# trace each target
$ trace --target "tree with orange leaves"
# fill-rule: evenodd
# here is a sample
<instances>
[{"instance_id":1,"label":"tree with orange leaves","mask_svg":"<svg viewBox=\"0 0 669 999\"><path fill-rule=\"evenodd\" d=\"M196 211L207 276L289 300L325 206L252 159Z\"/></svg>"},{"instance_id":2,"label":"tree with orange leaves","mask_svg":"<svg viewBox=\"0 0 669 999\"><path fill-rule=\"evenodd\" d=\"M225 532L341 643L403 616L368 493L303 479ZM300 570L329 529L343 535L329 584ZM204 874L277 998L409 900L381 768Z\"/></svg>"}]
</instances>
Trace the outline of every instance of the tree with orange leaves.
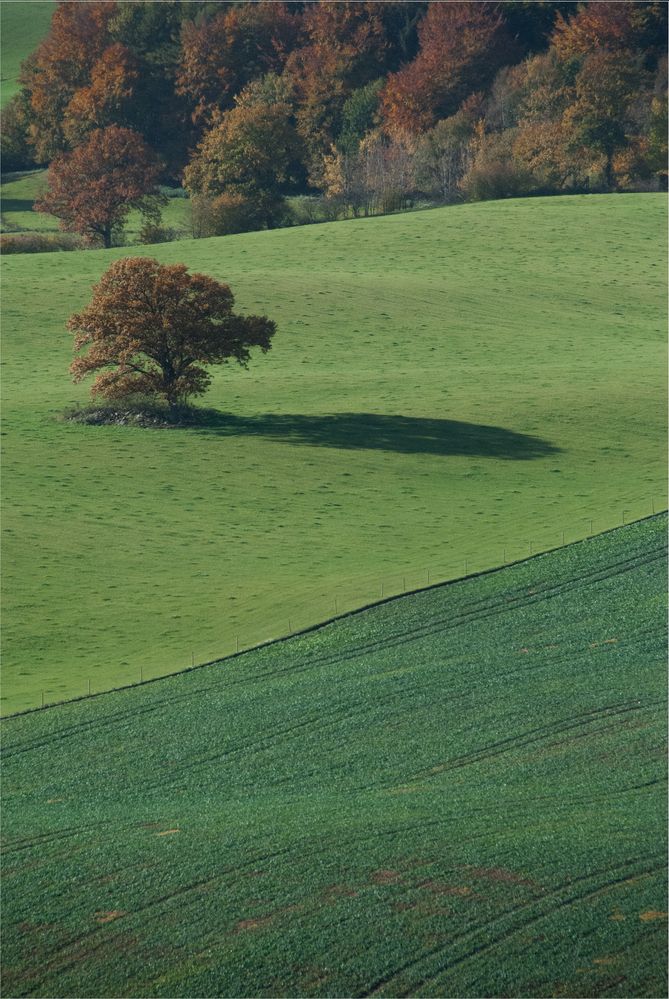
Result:
<instances>
[{"instance_id":1,"label":"tree with orange leaves","mask_svg":"<svg viewBox=\"0 0 669 999\"><path fill-rule=\"evenodd\" d=\"M466 97L488 85L501 65L515 61L514 44L506 29L504 20L496 4L485 2L470 3L452 2L448 3L431 3L418 28L421 49L415 59L398 72L390 75L381 97L381 113L389 131L420 132L433 127L437 120L452 115Z\"/></svg>"},{"instance_id":2,"label":"tree with orange leaves","mask_svg":"<svg viewBox=\"0 0 669 999\"><path fill-rule=\"evenodd\" d=\"M59 217L61 229L82 234L92 241L100 241L104 247L111 247L113 234L120 228L132 208L138 208L146 218L158 221L160 214L159 209L163 199L157 188L160 164L141 136L129 129L111 126L91 132L86 141L70 153L61 154L54 159L48 172L48 189L35 203L36 210Z\"/></svg>"},{"instance_id":3,"label":"tree with orange leaves","mask_svg":"<svg viewBox=\"0 0 669 999\"><path fill-rule=\"evenodd\" d=\"M115 261L93 288L93 298L84 310L71 316L66 326L74 333L74 348L77 353L87 346L88 352L75 358L70 369L75 382L97 372L91 393L109 399L120 399L139 394L165 401L172 410L186 403L189 397L203 394L211 382L211 374L204 366L234 361L246 368L254 346L268 352L277 325L265 316L244 316L233 313L234 298L229 286L201 273L189 274L184 264L162 265L153 258L135 257Z\"/></svg>"},{"instance_id":4,"label":"tree with orange leaves","mask_svg":"<svg viewBox=\"0 0 669 999\"><path fill-rule=\"evenodd\" d=\"M58 3L53 13L49 34L24 64L21 75L21 82L28 94L31 112L30 139L34 147L36 160L41 163L50 161L57 153L67 149L69 144L63 130L67 106L79 88L89 85L91 69L111 42L109 24L116 11L116 3L88 2L84 3Z\"/></svg>"},{"instance_id":5,"label":"tree with orange leaves","mask_svg":"<svg viewBox=\"0 0 669 999\"><path fill-rule=\"evenodd\" d=\"M667 4L663 2L650 2L640 3L627 0L602 0L598 2L579 5L577 13L567 19L559 12L551 43L561 59L586 56L600 51L617 52L623 50L641 50L656 57L666 49L667 23Z\"/></svg>"},{"instance_id":6,"label":"tree with orange leaves","mask_svg":"<svg viewBox=\"0 0 669 999\"><path fill-rule=\"evenodd\" d=\"M185 22L182 31L181 56L176 79L178 94L186 98L190 104L192 120L199 128L211 124L216 113L231 108L234 96L249 82L271 72L279 72L284 66L288 53L296 44L301 19L284 3L258 2L223 9L208 20Z\"/></svg>"},{"instance_id":7,"label":"tree with orange leaves","mask_svg":"<svg viewBox=\"0 0 669 999\"><path fill-rule=\"evenodd\" d=\"M139 76L139 63L126 47L117 42L105 49L91 69L90 84L77 90L64 110L63 132L72 148L82 141L88 132L95 128L103 128L112 124L126 124L131 114L131 104Z\"/></svg>"},{"instance_id":8,"label":"tree with orange leaves","mask_svg":"<svg viewBox=\"0 0 669 999\"><path fill-rule=\"evenodd\" d=\"M381 77L388 69L397 66L401 52L401 38L409 45L414 23L425 5L393 2L329 2L309 4L304 15L305 44L291 52L286 65L286 73L292 81L297 104L296 115L297 127L306 147L311 180L317 186L322 179L323 157L341 133L346 102L356 91Z\"/></svg>"}]
</instances>

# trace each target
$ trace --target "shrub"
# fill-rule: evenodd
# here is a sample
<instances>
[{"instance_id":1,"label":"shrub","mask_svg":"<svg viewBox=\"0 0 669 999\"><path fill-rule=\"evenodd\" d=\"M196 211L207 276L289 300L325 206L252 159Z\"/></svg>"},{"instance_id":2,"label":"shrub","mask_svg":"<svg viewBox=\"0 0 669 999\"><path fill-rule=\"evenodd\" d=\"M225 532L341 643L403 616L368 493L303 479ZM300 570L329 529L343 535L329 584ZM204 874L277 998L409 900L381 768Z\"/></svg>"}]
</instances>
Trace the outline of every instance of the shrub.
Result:
<instances>
[{"instance_id":1,"label":"shrub","mask_svg":"<svg viewBox=\"0 0 669 999\"><path fill-rule=\"evenodd\" d=\"M328 199L323 197L303 195L291 198L288 205L289 224L296 226L321 223L336 220L342 213L342 205L333 199Z\"/></svg>"},{"instance_id":2,"label":"shrub","mask_svg":"<svg viewBox=\"0 0 669 999\"><path fill-rule=\"evenodd\" d=\"M465 176L462 182L462 188L468 200L475 201L492 200L522 196L528 194L532 187L531 179L522 167L512 162L501 160L492 160L487 162L475 164Z\"/></svg>"},{"instance_id":3,"label":"shrub","mask_svg":"<svg viewBox=\"0 0 669 999\"><path fill-rule=\"evenodd\" d=\"M213 198L205 195L195 195L191 201L191 220L193 237L200 238L260 230L266 227L267 207L236 193L224 193ZM279 218L286 213L285 203L277 201L274 208L277 224L279 224Z\"/></svg>"},{"instance_id":4,"label":"shrub","mask_svg":"<svg viewBox=\"0 0 669 999\"><path fill-rule=\"evenodd\" d=\"M85 244L81 238L71 234L31 233L19 233L15 234L7 234L0 236L0 253L5 254L53 252L78 250L84 248Z\"/></svg>"},{"instance_id":5,"label":"shrub","mask_svg":"<svg viewBox=\"0 0 669 999\"><path fill-rule=\"evenodd\" d=\"M537 192L538 185L536 179L527 167L518 159L514 158L512 143L514 129L485 137L477 152L473 163L460 182L460 186L467 200L477 201L517 197Z\"/></svg>"},{"instance_id":6,"label":"shrub","mask_svg":"<svg viewBox=\"0 0 669 999\"><path fill-rule=\"evenodd\" d=\"M222 235L252 231L264 228L264 216L255 203L249 200L240 194L224 193L213 199L212 210L216 234Z\"/></svg>"},{"instance_id":7,"label":"shrub","mask_svg":"<svg viewBox=\"0 0 669 999\"><path fill-rule=\"evenodd\" d=\"M153 244L169 242L173 241L179 238L179 233L174 228L161 225L147 219L143 225L139 233L139 242L142 244Z\"/></svg>"}]
</instances>

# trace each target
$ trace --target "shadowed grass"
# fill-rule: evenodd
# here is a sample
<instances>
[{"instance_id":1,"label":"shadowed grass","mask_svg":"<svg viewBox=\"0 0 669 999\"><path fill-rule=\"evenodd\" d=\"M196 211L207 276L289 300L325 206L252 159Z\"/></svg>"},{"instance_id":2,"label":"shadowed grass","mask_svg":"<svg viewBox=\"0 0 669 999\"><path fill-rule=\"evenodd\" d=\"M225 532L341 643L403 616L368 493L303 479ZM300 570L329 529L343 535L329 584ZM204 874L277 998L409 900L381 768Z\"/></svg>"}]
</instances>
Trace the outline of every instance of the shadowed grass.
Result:
<instances>
[{"instance_id":1,"label":"shadowed grass","mask_svg":"<svg viewBox=\"0 0 669 999\"><path fill-rule=\"evenodd\" d=\"M460 455L516 460L532 460L558 453L560 449L540 438L515 432L499 427L471 424L460 421L365 413L336 413L319 416L288 414L269 414L247 418L208 410L194 422L204 431L221 436L259 436L293 444L355 450L380 450L402 454L423 454L447 456Z\"/></svg>"},{"instance_id":2,"label":"shadowed grass","mask_svg":"<svg viewBox=\"0 0 669 999\"><path fill-rule=\"evenodd\" d=\"M402 454L456 455L514 460L532 460L559 453L560 449L540 438L507 430L501 427L484 426L452 420L432 419L368 413L336 413L320 415L268 414L248 417L197 407L182 407L172 412L165 406L140 404L134 407L113 404L95 405L67 411L65 416L75 422L97 425L123 425L134 422L149 427L153 424L160 429L193 428L200 432L221 437L260 437L289 444L355 450L380 450Z\"/></svg>"}]
</instances>

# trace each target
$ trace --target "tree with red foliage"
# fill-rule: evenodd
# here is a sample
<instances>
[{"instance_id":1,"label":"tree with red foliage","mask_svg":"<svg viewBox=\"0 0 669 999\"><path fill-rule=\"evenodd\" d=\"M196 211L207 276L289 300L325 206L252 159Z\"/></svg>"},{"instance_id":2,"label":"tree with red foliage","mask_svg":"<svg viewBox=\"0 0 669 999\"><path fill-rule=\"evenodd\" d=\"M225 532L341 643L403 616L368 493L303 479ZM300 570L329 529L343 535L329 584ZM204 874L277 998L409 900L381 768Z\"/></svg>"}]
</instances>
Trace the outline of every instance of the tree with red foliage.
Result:
<instances>
[{"instance_id":1,"label":"tree with red foliage","mask_svg":"<svg viewBox=\"0 0 669 999\"><path fill-rule=\"evenodd\" d=\"M467 96L486 87L502 65L516 61L517 49L506 29L503 17L494 3L482 2L472 3L453 2L449 3L431 3L418 28L421 49L415 59L400 71L390 75L381 97L382 116L389 131L421 132L434 126L437 120L452 115Z\"/></svg>"},{"instance_id":2,"label":"tree with red foliage","mask_svg":"<svg viewBox=\"0 0 669 999\"><path fill-rule=\"evenodd\" d=\"M561 59L565 59L592 54L604 50L611 52L623 50L642 50L656 57L667 48L667 4L663 2L638 3L627 0L601 0L601 2L579 5L577 13L568 19L559 13L552 39L552 44Z\"/></svg>"},{"instance_id":3,"label":"tree with red foliage","mask_svg":"<svg viewBox=\"0 0 669 999\"><path fill-rule=\"evenodd\" d=\"M36 210L57 216L62 230L80 233L89 239L101 241L104 247L111 247L114 232L120 228L132 208L138 208L147 219L158 220L160 216L159 206L164 200L156 188L161 166L141 136L129 129L111 126L91 132L86 141L70 153L61 154L54 159L49 169L47 190L35 204Z\"/></svg>"},{"instance_id":4,"label":"tree with red foliage","mask_svg":"<svg viewBox=\"0 0 669 999\"><path fill-rule=\"evenodd\" d=\"M309 5L304 14L305 45L294 50L287 61L286 71L292 81L297 100L296 118L299 131L307 148L312 179L316 184L321 178L323 157L341 131L343 107L348 97L357 89L378 78L384 71L388 45L384 20L399 4L394 3L346 2L324 2Z\"/></svg>"},{"instance_id":5,"label":"tree with red foliage","mask_svg":"<svg viewBox=\"0 0 669 999\"><path fill-rule=\"evenodd\" d=\"M270 72L279 72L284 66L288 53L296 44L301 19L283 3L259 2L248 3L222 10L209 20L184 22L182 33L181 58L177 74L177 93L187 98L191 108L191 116L194 123L201 127L211 123L216 111L224 111L232 106L234 97L249 82Z\"/></svg>"},{"instance_id":6,"label":"tree with red foliage","mask_svg":"<svg viewBox=\"0 0 669 999\"><path fill-rule=\"evenodd\" d=\"M82 312L72 315L66 326L75 334L74 346L76 353L89 346L88 352L75 358L70 369L75 383L98 371L91 393L113 400L139 394L164 400L173 409L184 404L190 396L203 394L211 382L211 375L202 365L222 364L231 360L247 367L253 346L268 352L277 325L265 316L244 316L233 313L234 298L229 286L203 274L189 274L184 264L162 265L154 258L124 258L113 263L94 287L92 300Z\"/></svg>"}]
</instances>

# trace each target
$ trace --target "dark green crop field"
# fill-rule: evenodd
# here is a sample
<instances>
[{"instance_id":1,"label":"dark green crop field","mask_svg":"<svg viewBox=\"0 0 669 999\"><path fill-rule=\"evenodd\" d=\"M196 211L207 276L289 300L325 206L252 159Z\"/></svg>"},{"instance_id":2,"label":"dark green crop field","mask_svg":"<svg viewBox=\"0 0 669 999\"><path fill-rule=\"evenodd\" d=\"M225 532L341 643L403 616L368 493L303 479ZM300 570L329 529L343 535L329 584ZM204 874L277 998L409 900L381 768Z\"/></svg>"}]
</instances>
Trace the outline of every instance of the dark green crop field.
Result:
<instances>
[{"instance_id":1,"label":"dark green crop field","mask_svg":"<svg viewBox=\"0 0 669 999\"><path fill-rule=\"evenodd\" d=\"M15 255L2 260L4 529L2 714L84 694L170 673L234 651L318 622L391 593L491 567L666 509L666 198L662 195L625 194L487 202L401 215L108 251ZM61 420L64 409L87 400L88 385L72 385L68 371L73 351L65 320L90 298L91 287L114 259L139 252L229 281L241 312L266 313L279 323L272 351L245 370L220 368L202 404L214 412L203 427L158 431L129 426L83 426ZM16 186L13 203L30 205L30 189Z\"/></svg>"},{"instance_id":2,"label":"dark green crop field","mask_svg":"<svg viewBox=\"0 0 669 999\"><path fill-rule=\"evenodd\" d=\"M11 996L660 996L665 988L665 516L656 517L496 572L390 601L285 642L142 686L6 720L4 724L4 991Z\"/></svg>"}]
</instances>

